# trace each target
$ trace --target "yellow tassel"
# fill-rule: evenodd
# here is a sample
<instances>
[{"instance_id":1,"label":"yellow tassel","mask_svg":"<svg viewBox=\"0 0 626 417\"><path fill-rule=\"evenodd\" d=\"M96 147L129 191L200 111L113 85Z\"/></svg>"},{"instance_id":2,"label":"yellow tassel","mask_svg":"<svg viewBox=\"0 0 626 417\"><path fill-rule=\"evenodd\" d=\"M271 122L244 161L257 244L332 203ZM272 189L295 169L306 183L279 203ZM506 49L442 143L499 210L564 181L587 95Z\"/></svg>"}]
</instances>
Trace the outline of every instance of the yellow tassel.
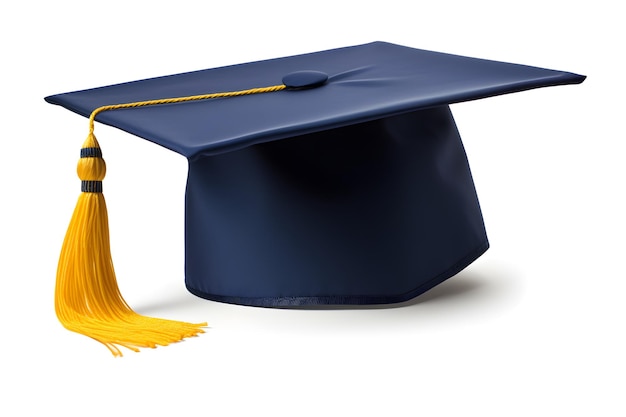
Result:
<instances>
[{"instance_id":1,"label":"yellow tassel","mask_svg":"<svg viewBox=\"0 0 626 417\"><path fill-rule=\"evenodd\" d=\"M140 347L150 347L163 346L203 332L206 323L194 324L142 316L134 312L124 300L118 288L110 251L107 209L101 187L106 171L106 165L101 156L100 148L91 128L90 133L84 143L77 169L78 175L82 182L83 191L79 197L64 240L58 265L55 295L55 308L58 319L69 330L86 335L104 344L116 356L123 356L119 346L138 352Z\"/></svg>"},{"instance_id":2,"label":"yellow tassel","mask_svg":"<svg viewBox=\"0 0 626 417\"><path fill-rule=\"evenodd\" d=\"M58 266L55 296L55 308L58 319L68 329L88 336L104 344L116 356L123 356L118 345L136 351L141 347L164 346L204 332L205 323L194 324L142 316L134 312L123 299L118 288L110 252L107 209L102 192L102 181L107 170L98 143L93 133L96 115L106 111L247 95L281 91L287 88L284 84L273 86L234 91L133 102L101 106L93 110L89 118L89 134L83 145L77 171L82 183L82 190L64 240Z\"/></svg>"}]
</instances>

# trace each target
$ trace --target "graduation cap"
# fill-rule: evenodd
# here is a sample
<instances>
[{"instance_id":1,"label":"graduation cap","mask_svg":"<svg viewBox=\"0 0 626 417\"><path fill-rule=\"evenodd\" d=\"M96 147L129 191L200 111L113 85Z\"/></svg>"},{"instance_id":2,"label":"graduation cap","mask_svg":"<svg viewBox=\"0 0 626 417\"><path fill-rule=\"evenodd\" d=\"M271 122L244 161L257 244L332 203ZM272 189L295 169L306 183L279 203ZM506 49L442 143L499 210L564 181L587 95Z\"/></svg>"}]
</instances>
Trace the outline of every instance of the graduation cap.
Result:
<instances>
[{"instance_id":1,"label":"graduation cap","mask_svg":"<svg viewBox=\"0 0 626 417\"><path fill-rule=\"evenodd\" d=\"M64 242L57 272L56 313L65 327L99 340L120 356L119 345L133 349L165 345L202 332L205 323L193 324L146 317L134 313L118 291L110 254L106 209L101 190L106 167L94 132L94 121L111 125L188 157L189 169L185 201L185 285L191 293L210 300L253 306L277 307L324 304L370 304L397 303L411 299L458 273L481 255L489 246L479 205L463 146L448 105L455 103L541 87L581 83L585 77L571 73L420 50L381 42L187 73L50 96L46 100L89 118L89 134L82 148L78 168L82 191Z\"/></svg>"}]
</instances>

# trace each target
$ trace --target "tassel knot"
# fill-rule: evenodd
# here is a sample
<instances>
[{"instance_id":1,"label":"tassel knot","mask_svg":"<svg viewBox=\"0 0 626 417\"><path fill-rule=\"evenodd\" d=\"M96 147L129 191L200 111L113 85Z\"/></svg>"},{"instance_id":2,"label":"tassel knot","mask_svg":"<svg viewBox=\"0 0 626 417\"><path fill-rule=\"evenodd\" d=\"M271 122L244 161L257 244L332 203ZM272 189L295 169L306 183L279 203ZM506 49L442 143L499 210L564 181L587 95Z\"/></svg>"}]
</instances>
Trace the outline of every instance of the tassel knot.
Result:
<instances>
[{"instance_id":1,"label":"tassel knot","mask_svg":"<svg viewBox=\"0 0 626 417\"><path fill-rule=\"evenodd\" d=\"M103 158L98 142L93 133L90 133L85 141L81 150L81 156L77 165L77 173L81 181L102 181L106 174L106 164Z\"/></svg>"}]
</instances>

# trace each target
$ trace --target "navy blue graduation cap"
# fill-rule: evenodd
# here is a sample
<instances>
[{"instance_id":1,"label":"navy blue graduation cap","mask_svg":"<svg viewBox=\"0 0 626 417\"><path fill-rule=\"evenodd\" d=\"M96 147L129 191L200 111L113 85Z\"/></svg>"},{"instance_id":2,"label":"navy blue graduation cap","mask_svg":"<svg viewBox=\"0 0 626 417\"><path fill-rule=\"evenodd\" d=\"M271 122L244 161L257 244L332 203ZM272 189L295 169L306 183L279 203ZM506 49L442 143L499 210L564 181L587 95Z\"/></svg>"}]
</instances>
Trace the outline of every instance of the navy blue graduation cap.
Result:
<instances>
[{"instance_id":1,"label":"navy blue graduation cap","mask_svg":"<svg viewBox=\"0 0 626 417\"><path fill-rule=\"evenodd\" d=\"M381 42L358 46L187 73L50 96L45 100L97 121L118 128L184 155L189 161L186 203L185 239L186 243L185 275L187 290L200 297L221 302L268 307L326 304L369 304L396 303L411 299L463 270L489 247L476 193L463 146L448 106L455 103L541 87L581 83L585 77L571 73L420 50ZM91 163L101 157L95 136L84 144L81 157ZM83 179L83 194L101 194L101 175ZM65 267L62 254L57 280Z\"/></svg>"}]
</instances>

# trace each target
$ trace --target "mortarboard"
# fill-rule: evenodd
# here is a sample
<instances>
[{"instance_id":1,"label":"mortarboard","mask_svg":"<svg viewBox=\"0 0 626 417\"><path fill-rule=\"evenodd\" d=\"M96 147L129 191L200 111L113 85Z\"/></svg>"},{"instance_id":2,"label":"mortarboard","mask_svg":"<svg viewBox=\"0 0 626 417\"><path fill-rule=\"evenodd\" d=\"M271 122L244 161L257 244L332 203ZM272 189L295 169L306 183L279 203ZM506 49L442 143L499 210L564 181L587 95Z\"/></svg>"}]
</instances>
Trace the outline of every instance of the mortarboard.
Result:
<instances>
[{"instance_id":1,"label":"mortarboard","mask_svg":"<svg viewBox=\"0 0 626 417\"><path fill-rule=\"evenodd\" d=\"M90 132L82 148L78 171L82 184L82 192L64 242L57 273L56 314L67 328L90 336L107 345L115 355L121 354L116 345L132 348L164 345L201 332L204 324L191 324L138 316L127 306L118 290L110 257L107 221L102 189L105 166L92 128L95 121L111 125L188 157L189 169L185 201L185 285L191 293L207 299L236 304L271 307L325 304L391 304L412 299L459 272L486 251L489 245L469 166L449 105L455 103L541 87L581 83L586 77L571 73L421 50L380 42L357 46L162 77L45 97L48 101L90 118Z\"/></svg>"}]
</instances>

